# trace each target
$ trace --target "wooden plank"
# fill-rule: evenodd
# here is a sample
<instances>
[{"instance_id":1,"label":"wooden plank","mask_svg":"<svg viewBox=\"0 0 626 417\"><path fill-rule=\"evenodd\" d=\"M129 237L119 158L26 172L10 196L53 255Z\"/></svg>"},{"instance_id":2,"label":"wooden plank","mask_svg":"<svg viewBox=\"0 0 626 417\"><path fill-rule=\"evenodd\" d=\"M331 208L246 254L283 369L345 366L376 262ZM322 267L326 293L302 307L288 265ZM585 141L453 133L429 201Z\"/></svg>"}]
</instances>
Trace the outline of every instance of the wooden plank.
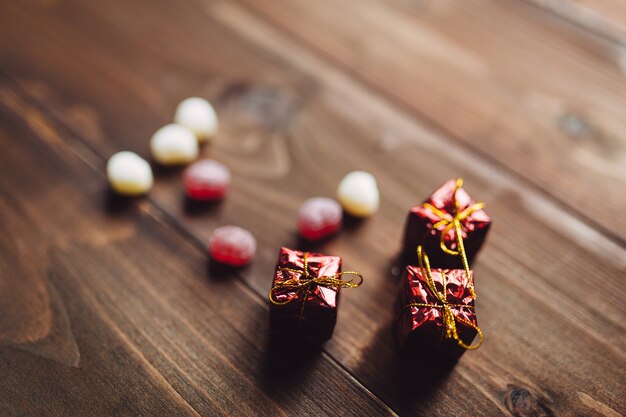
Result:
<instances>
[{"instance_id":1,"label":"wooden plank","mask_svg":"<svg viewBox=\"0 0 626 417\"><path fill-rule=\"evenodd\" d=\"M262 299L232 275L207 275L206 255L159 220L160 212L147 205L111 198L99 172L101 160L84 146L69 147L59 130L2 82L0 89L0 254L0 414L10 416L58 416L150 415L154 416L245 415L390 415L391 411L323 353L285 355L279 363L268 336L267 306Z\"/></svg>"},{"instance_id":2,"label":"wooden plank","mask_svg":"<svg viewBox=\"0 0 626 417\"><path fill-rule=\"evenodd\" d=\"M508 168L566 204L622 243L626 242L626 220L621 214L626 206L626 193L618 193L626 181L626 83L623 46L591 35L526 3L513 0L498 2L479 0L456 2L405 2L399 7L376 1L284 1L265 2L242 0L248 7L376 90L384 93L400 106L408 109L457 141Z\"/></svg>"},{"instance_id":3,"label":"wooden plank","mask_svg":"<svg viewBox=\"0 0 626 417\"><path fill-rule=\"evenodd\" d=\"M518 411L523 399L544 411L559 414L591 414L600 410L622 410L625 406L619 390L624 360L623 289L619 284L626 268L622 249L511 175L427 129L345 75L292 42L241 7L219 2L201 9L186 4L164 9L143 8L132 2L106 11L69 2L51 10L31 9L25 14L6 5L12 42L1 45L8 73L37 101L69 129L64 138L70 144L83 139L103 157L123 148L146 154L148 137L161 124L168 121L178 99L196 93L210 98L218 108L223 130L213 147L203 149L203 154L223 160L234 172L233 192L223 204L202 208L184 203L178 170L158 171L158 182L150 197L182 231L203 245L216 224L236 223L253 230L260 242L259 256L253 265L240 274L260 296L267 292L278 245L299 246L292 219L301 201L311 195L331 195L340 177L351 169L365 168L377 175L383 194L382 211L369 221L346 230L338 239L320 246L322 250L344 256L348 266L366 273L366 285L344 296L337 331L325 349L363 383L402 414L451 415L471 409L473 416ZM479 318L489 338L485 347L466 356L449 375L436 375L434 387L415 382L428 379L404 374L391 344L390 329L394 291L393 259L397 251L405 211L448 177L465 176L471 193L486 200L496 224L488 247L478 262ZM26 27L39 28L39 44L29 43ZM79 64L66 58L67 50L86 59ZM134 21L131 14L141 12L142 20Z\"/></svg>"}]
</instances>

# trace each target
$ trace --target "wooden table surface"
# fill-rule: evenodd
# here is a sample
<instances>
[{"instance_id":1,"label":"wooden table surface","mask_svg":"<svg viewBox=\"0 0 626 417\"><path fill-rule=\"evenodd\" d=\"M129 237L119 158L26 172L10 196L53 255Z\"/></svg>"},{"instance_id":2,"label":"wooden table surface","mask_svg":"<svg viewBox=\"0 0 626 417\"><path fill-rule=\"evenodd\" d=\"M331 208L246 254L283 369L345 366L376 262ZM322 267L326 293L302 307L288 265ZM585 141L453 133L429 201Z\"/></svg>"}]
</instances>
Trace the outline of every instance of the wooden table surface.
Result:
<instances>
[{"instance_id":1,"label":"wooden table surface","mask_svg":"<svg viewBox=\"0 0 626 417\"><path fill-rule=\"evenodd\" d=\"M626 3L620 0L388 0L235 0L149 1L34 0L0 2L0 416L418 415L619 416L626 412ZM450 372L408 368L395 352L390 333L398 268L394 266L407 210L448 179L462 176L471 195L486 202L495 226L476 264L479 322L486 336L483 348L466 354ZM297 208L308 196L332 196L342 175L360 168L375 174L382 193L381 211L365 222L350 224L338 237L312 248L343 257L345 265L366 275L364 286L344 293L334 337L320 349L289 363L270 344L267 295L279 246L302 247L295 230ZM232 191L223 203L201 207L184 201L179 169L155 169L155 186L147 197L125 201L110 194L103 173L108 156L127 149L149 158L148 141L154 131L171 120L177 102L194 95L208 98L215 106L222 126L216 141L200 151L225 163L233 172ZM213 228L232 223L252 230L258 240L257 259L248 267L234 272L208 262L205 244Z\"/></svg>"}]
</instances>

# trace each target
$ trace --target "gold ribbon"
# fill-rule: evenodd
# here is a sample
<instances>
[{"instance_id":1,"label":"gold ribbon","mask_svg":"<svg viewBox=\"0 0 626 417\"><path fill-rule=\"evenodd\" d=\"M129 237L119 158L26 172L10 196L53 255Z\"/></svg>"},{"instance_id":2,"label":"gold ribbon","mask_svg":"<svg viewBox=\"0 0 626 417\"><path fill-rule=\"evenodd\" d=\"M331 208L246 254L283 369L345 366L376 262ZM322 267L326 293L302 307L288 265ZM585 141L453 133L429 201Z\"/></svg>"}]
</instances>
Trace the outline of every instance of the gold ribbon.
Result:
<instances>
[{"instance_id":1,"label":"gold ribbon","mask_svg":"<svg viewBox=\"0 0 626 417\"><path fill-rule=\"evenodd\" d=\"M466 273L469 279L470 268L465 249L464 242L462 235L462 222L473 213L484 208L485 204L481 202L476 203L460 211L458 201L456 196L457 192L463 185L463 179L459 177L456 181L453 197L455 206L455 212L454 216L441 210L430 203L423 203L423 207L431 210L437 216L442 219L433 225L434 230L445 225L443 230L440 234L440 247L447 254L461 257L462 263ZM445 237L452 229L455 229L458 250L454 250L446 246ZM476 299L476 294L474 289L474 285L470 282L469 287L471 293L474 299Z\"/></svg>"},{"instance_id":2,"label":"gold ribbon","mask_svg":"<svg viewBox=\"0 0 626 417\"><path fill-rule=\"evenodd\" d=\"M448 303L446 294L447 278L445 274L445 270L441 270L443 287L443 292L437 290L432 274L428 258L421 245L417 249L419 267L423 277L425 277L428 287L437 299L437 303L411 303L403 307L401 312L405 309L412 307L418 307L435 308L441 310L445 337L456 341L458 345L467 350L474 350L479 348L483 342L483 334L479 327L467 320L454 315L452 307L474 309L474 306L463 304L458 304ZM458 321L476 330L479 338L478 343L471 345L467 344L459 337L456 322ZM471 283L469 273L467 277L469 285Z\"/></svg>"},{"instance_id":3,"label":"gold ribbon","mask_svg":"<svg viewBox=\"0 0 626 417\"><path fill-rule=\"evenodd\" d=\"M276 282L270 290L268 295L269 301L276 305L284 305L293 301L295 297L290 298L283 302L279 301L275 299L275 292L278 290L286 290L295 291L299 293L306 291L303 297L302 309L299 314L302 316L306 300L311 291L312 287L315 285L328 288L355 288L361 285L363 281L363 277L360 273L353 271L340 272L333 275L316 277L311 275L308 263L308 253L305 252L303 257L304 265L303 270L283 267L279 269L282 272L290 272L299 274L297 278L291 278L287 280ZM353 279L349 281L343 281L340 277L344 275L355 275L358 279L357 283Z\"/></svg>"}]
</instances>

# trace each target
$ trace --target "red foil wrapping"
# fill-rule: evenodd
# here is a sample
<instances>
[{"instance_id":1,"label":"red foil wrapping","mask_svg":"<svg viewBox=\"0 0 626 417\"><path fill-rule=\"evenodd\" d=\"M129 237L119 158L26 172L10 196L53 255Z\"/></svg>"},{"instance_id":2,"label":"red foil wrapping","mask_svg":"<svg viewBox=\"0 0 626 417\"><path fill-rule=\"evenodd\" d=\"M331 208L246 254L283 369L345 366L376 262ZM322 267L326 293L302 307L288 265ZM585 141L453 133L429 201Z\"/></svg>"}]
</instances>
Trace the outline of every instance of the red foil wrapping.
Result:
<instances>
[{"instance_id":1,"label":"red foil wrapping","mask_svg":"<svg viewBox=\"0 0 626 417\"><path fill-rule=\"evenodd\" d=\"M408 355L436 355L451 358L458 358L466 351L454 339L446 337L442 308L432 307L408 306L413 303L421 304L442 305L437 297L432 293L420 268L415 266L407 266L402 276L399 294L396 305L397 317L394 328L397 343L401 351ZM477 327L477 321L474 306L474 300L470 291L468 279L464 270L460 269L445 270L446 280L446 299L454 313L456 326L459 338L469 346L477 335L477 330L465 324L460 320L465 320ZM443 292L442 269L432 269L431 273L437 290ZM473 284L473 274L471 270L469 278Z\"/></svg>"},{"instance_id":2,"label":"red foil wrapping","mask_svg":"<svg viewBox=\"0 0 626 417\"><path fill-rule=\"evenodd\" d=\"M442 268L457 269L463 268L461 257L445 253L440 246L441 234L445 232L446 225L434 226L444 219L424 204L428 203L437 208L451 218L457 213L457 203L459 213L476 203L463 188L456 189L456 180L449 180L423 203L412 208L409 212L405 228L403 248L403 258L406 265L417 265L416 247L421 244L425 251L429 255L431 266L435 268ZM473 212L461 221L462 236L468 261L470 265L480 249L484 242L491 223L491 219L482 208ZM458 244L455 228L450 228L444 236L445 244L449 249L458 250Z\"/></svg>"},{"instance_id":3,"label":"red foil wrapping","mask_svg":"<svg viewBox=\"0 0 626 417\"><path fill-rule=\"evenodd\" d=\"M291 300L287 303L282 305L270 304L270 322L272 331L276 334L294 336L319 342L323 342L331 337L336 323L339 298L339 289L312 284L307 291L297 291L286 289L278 289L274 291L274 299L280 303ZM272 285L273 289L277 282L301 278L301 273L283 270L283 268L304 271L304 252L297 251L282 247L281 249ZM317 253L307 252L307 258L309 275L314 277L331 276L341 272L341 258L337 256L329 256Z\"/></svg>"}]
</instances>

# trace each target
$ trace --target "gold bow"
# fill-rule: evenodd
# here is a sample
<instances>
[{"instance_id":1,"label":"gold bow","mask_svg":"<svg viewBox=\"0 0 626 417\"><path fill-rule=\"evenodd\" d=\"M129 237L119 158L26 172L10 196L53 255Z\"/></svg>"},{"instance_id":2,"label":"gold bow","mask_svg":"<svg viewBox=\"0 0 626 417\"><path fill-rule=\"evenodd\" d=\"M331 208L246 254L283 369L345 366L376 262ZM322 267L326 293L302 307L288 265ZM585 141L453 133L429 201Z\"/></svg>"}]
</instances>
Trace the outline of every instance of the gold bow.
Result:
<instances>
[{"instance_id":1,"label":"gold bow","mask_svg":"<svg viewBox=\"0 0 626 417\"><path fill-rule=\"evenodd\" d=\"M311 287L315 285L328 288L355 288L361 285L363 281L363 277L360 273L352 271L340 272L333 275L315 277L310 274L308 263L308 253L305 252L303 257L304 265L303 270L283 267L278 270L283 272L286 271L299 274L297 278L291 278L287 280L276 282L270 290L268 295L269 301L276 305L284 305L294 300L294 297L290 298L283 302L279 301L275 299L275 292L282 289L287 290L294 290L300 293L304 290L306 290L303 300L301 315L308 295L311 291ZM353 279L349 281L343 281L340 277L344 275L355 275L359 280L355 283Z\"/></svg>"},{"instance_id":2,"label":"gold bow","mask_svg":"<svg viewBox=\"0 0 626 417\"><path fill-rule=\"evenodd\" d=\"M455 185L454 194L455 214L453 216L448 213L444 212L430 203L423 203L423 207L431 210L437 216L442 219L433 225L434 230L445 225L443 230L440 234L440 247L447 254L461 257L463 266L468 277L470 268L465 249L462 234L462 221L475 212L484 208L485 204L481 202L476 203L460 211L458 201L456 197L457 192L463 185L463 178L458 178ZM455 229L456 238L458 246L458 250L454 250L446 246L445 237L451 229ZM469 289L474 299L477 297L472 283L469 283Z\"/></svg>"},{"instance_id":3,"label":"gold bow","mask_svg":"<svg viewBox=\"0 0 626 417\"><path fill-rule=\"evenodd\" d=\"M441 269L443 288L442 292L437 290L432 274L428 258L421 245L417 249L419 267L423 277L425 277L428 287L437 299L437 303L411 303L403 307L401 311L411 307L423 307L440 309L442 313L442 318L444 326L444 334L446 338L454 339L461 347L467 350L474 350L479 348L483 342L483 334L479 327L468 321L455 315L452 309L452 307L474 309L474 306L466 304L458 304L448 303L446 295L447 278L445 274L446 270ZM456 320L476 330L479 338L478 344L470 345L466 344L459 336L457 331ZM468 284L471 283L469 274L467 274Z\"/></svg>"}]
</instances>

